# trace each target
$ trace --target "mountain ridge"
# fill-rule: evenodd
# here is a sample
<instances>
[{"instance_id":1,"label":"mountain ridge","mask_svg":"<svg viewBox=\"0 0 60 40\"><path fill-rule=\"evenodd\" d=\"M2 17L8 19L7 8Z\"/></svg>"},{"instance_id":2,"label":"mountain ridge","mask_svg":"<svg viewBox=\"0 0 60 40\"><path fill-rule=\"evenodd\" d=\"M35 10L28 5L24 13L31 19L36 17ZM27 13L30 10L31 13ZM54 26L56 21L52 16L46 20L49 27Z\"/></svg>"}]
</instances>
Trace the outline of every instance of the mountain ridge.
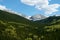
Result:
<instances>
[{"instance_id":1,"label":"mountain ridge","mask_svg":"<svg viewBox=\"0 0 60 40\"><path fill-rule=\"evenodd\" d=\"M28 16L24 14L13 11L8 9L5 9L1 11L4 11L14 14L21 16L29 20L38 21L36 20L41 20L46 18L46 16L40 14L36 14L32 16ZM39 18L38 19L38 17L39 17Z\"/></svg>"}]
</instances>

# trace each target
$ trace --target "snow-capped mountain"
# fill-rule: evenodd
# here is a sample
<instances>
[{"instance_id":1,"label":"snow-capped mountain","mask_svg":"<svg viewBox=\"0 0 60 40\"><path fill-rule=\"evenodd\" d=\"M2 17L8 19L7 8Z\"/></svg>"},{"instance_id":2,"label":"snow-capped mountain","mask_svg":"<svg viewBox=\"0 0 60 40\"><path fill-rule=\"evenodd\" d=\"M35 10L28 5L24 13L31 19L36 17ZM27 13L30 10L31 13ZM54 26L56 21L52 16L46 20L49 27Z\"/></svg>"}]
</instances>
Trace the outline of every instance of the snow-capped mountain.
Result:
<instances>
[{"instance_id":1,"label":"snow-capped mountain","mask_svg":"<svg viewBox=\"0 0 60 40\"><path fill-rule=\"evenodd\" d=\"M37 14L30 17L30 19L34 21L41 20L46 18L46 16L39 14Z\"/></svg>"}]
</instances>

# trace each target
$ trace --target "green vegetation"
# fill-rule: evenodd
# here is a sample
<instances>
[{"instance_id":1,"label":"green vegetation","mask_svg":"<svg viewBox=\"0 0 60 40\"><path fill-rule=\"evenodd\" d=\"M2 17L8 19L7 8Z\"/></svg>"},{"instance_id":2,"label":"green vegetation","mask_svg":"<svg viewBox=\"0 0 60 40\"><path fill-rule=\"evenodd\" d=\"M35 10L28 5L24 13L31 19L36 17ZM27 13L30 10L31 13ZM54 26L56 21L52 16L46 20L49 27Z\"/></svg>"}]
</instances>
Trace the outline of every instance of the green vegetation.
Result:
<instances>
[{"instance_id":1,"label":"green vegetation","mask_svg":"<svg viewBox=\"0 0 60 40\"><path fill-rule=\"evenodd\" d=\"M18 15L11 13L10 13L3 11L0 10L0 40L60 40L60 16L55 16L49 17L45 19L38 21L33 21L35 22L31 21L30 21Z\"/></svg>"}]
</instances>

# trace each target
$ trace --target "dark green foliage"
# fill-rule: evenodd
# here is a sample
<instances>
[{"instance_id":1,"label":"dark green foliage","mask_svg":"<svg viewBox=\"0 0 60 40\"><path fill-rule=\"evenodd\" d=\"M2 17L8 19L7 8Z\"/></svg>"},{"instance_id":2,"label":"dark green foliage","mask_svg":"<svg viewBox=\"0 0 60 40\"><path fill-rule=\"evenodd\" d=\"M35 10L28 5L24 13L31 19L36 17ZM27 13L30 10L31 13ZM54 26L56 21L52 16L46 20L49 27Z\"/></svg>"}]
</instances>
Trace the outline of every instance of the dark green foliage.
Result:
<instances>
[{"instance_id":1,"label":"dark green foliage","mask_svg":"<svg viewBox=\"0 0 60 40\"><path fill-rule=\"evenodd\" d=\"M11 13L3 11L0 10L0 20L2 20L8 22L15 22L28 24L29 22L30 21L25 18L20 16L13 13Z\"/></svg>"},{"instance_id":2,"label":"dark green foliage","mask_svg":"<svg viewBox=\"0 0 60 40\"><path fill-rule=\"evenodd\" d=\"M38 21L32 22L34 21L30 21L18 15L11 13L10 13L3 11L0 10L0 40L60 40L60 16L55 16L49 17L45 19Z\"/></svg>"}]
</instances>

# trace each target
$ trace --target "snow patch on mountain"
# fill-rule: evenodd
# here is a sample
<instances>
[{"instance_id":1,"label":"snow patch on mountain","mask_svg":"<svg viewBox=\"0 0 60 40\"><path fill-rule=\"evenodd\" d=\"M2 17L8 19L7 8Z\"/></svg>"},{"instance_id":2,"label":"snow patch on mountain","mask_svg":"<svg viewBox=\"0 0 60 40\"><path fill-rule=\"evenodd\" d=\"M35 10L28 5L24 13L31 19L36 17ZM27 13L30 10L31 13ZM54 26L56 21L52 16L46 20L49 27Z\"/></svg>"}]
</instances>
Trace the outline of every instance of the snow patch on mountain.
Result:
<instances>
[{"instance_id":1,"label":"snow patch on mountain","mask_svg":"<svg viewBox=\"0 0 60 40\"><path fill-rule=\"evenodd\" d=\"M46 18L46 16L39 14L38 14L31 16L31 18L30 19L34 21L41 20Z\"/></svg>"}]
</instances>

